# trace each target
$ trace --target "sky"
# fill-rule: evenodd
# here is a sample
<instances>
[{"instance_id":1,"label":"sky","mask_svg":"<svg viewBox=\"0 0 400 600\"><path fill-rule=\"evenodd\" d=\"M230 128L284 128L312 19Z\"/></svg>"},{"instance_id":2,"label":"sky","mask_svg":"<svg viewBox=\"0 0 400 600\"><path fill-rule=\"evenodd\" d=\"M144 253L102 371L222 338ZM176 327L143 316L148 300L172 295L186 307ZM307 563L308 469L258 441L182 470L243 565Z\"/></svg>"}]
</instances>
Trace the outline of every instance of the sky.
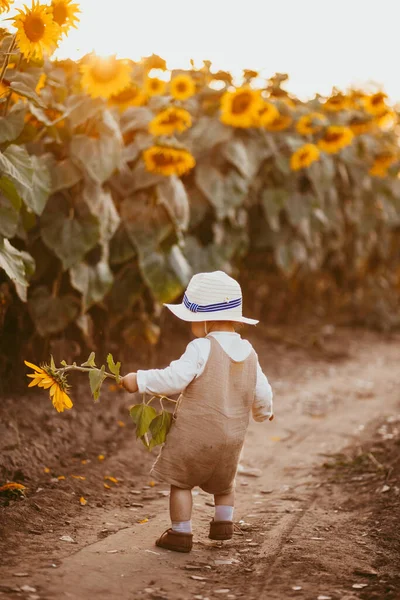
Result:
<instances>
[{"instance_id":1,"label":"sky","mask_svg":"<svg viewBox=\"0 0 400 600\"><path fill-rule=\"evenodd\" d=\"M334 85L342 89L356 84L371 90L383 87L393 101L400 101L400 77L398 70L400 55L400 0L241 0L81 0L81 22L78 30L73 30L57 51L59 57L77 58L94 49L100 55L114 54L135 59L155 53L166 59L169 68L188 68L191 57L199 67L204 59L211 60L215 68L227 70L239 75L243 68L258 70L264 76L269 77L275 72L289 73L290 79L287 89L305 99L317 93L328 95ZM16 0L15 6L21 6L24 2Z\"/></svg>"}]
</instances>

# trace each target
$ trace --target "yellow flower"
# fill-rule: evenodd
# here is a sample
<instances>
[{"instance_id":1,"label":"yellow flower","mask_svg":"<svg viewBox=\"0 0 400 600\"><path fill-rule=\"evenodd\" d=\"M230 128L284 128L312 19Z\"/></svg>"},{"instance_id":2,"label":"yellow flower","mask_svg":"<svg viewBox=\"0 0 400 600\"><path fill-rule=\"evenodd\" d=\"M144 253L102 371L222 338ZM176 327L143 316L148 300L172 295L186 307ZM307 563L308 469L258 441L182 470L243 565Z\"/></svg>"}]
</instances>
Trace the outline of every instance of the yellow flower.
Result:
<instances>
[{"instance_id":1,"label":"yellow flower","mask_svg":"<svg viewBox=\"0 0 400 600\"><path fill-rule=\"evenodd\" d=\"M380 127L385 129L391 127L395 124L396 120L396 114L394 110L387 108L384 111L374 118L374 123Z\"/></svg>"},{"instance_id":2,"label":"yellow flower","mask_svg":"<svg viewBox=\"0 0 400 600\"><path fill-rule=\"evenodd\" d=\"M143 106L146 102L146 96L142 91L135 83L131 82L128 87L127 87L117 94L111 96L109 100L110 105L118 107L121 112L125 111L128 107L133 106Z\"/></svg>"},{"instance_id":3,"label":"yellow flower","mask_svg":"<svg viewBox=\"0 0 400 600\"><path fill-rule=\"evenodd\" d=\"M157 95L163 95L165 91L166 87L166 83L164 81L157 78L152 78L148 77L145 83L145 89L146 93L149 97Z\"/></svg>"},{"instance_id":4,"label":"yellow flower","mask_svg":"<svg viewBox=\"0 0 400 600\"><path fill-rule=\"evenodd\" d=\"M293 171L297 171L301 169L305 168L309 166L314 162L318 160L320 156L320 152L315 144L305 144L292 154L290 161L290 166Z\"/></svg>"},{"instance_id":5,"label":"yellow flower","mask_svg":"<svg viewBox=\"0 0 400 600\"><path fill-rule=\"evenodd\" d=\"M106 99L118 94L130 85L131 79L131 66L128 61L118 60L114 55L105 59L92 54L84 64L81 64L80 69L82 76L82 87L93 97L102 97Z\"/></svg>"},{"instance_id":6,"label":"yellow flower","mask_svg":"<svg viewBox=\"0 0 400 600\"><path fill-rule=\"evenodd\" d=\"M387 176L389 167L398 160L397 156L391 152L382 152L381 154L377 155L372 166L369 171L369 174L373 176L382 178Z\"/></svg>"},{"instance_id":7,"label":"yellow flower","mask_svg":"<svg viewBox=\"0 0 400 600\"><path fill-rule=\"evenodd\" d=\"M26 489L24 485L13 482L10 482L0 487L0 493L3 492L12 491L16 490L17 491L22 491Z\"/></svg>"},{"instance_id":8,"label":"yellow flower","mask_svg":"<svg viewBox=\"0 0 400 600\"><path fill-rule=\"evenodd\" d=\"M47 76L45 73L41 73L40 77L35 89L36 93L38 93L39 94L41 90L45 87L47 80Z\"/></svg>"},{"instance_id":9,"label":"yellow flower","mask_svg":"<svg viewBox=\"0 0 400 600\"><path fill-rule=\"evenodd\" d=\"M43 365L43 367L39 367L27 361L24 361L26 365L34 370L33 374L26 375L32 379L28 387L37 386L44 389L49 389L50 397L54 406L58 412L62 412L66 409L72 409L73 404L67 393L68 387L64 376L57 373L50 367L47 365Z\"/></svg>"},{"instance_id":10,"label":"yellow flower","mask_svg":"<svg viewBox=\"0 0 400 600\"><path fill-rule=\"evenodd\" d=\"M349 126L354 135L362 135L371 132L374 128L374 123L373 119L369 118L359 117L355 117L350 120Z\"/></svg>"},{"instance_id":11,"label":"yellow flower","mask_svg":"<svg viewBox=\"0 0 400 600\"><path fill-rule=\"evenodd\" d=\"M10 10L10 7L14 0L0 0L0 14L7 12Z\"/></svg>"},{"instance_id":12,"label":"yellow flower","mask_svg":"<svg viewBox=\"0 0 400 600\"><path fill-rule=\"evenodd\" d=\"M256 124L260 126L264 127L269 124L273 121L279 116L279 112L275 105L270 102L263 102L260 110L259 111L258 117L256 120Z\"/></svg>"},{"instance_id":13,"label":"yellow flower","mask_svg":"<svg viewBox=\"0 0 400 600\"><path fill-rule=\"evenodd\" d=\"M264 104L259 91L255 91L248 87L241 87L232 92L225 92L221 99L221 115L220 119L222 123L240 128L247 128L252 127L257 123L260 116L260 112L263 110Z\"/></svg>"},{"instance_id":14,"label":"yellow flower","mask_svg":"<svg viewBox=\"0 0 400 600\"><path fill-rule=\"evenodd\" d=\"M142 58L142 63L144 67L147 72L151 71L152 69L156 69L164 71L168 70L167 69L167 65L165 60L159 56L154 54L150 56Z\"/></svg>"},{"instance_id":15,"label":"yellow flower","mask_svg":"<svg viewBox=\"0 0 400 600\"><path fill-rule=\"evenodd\" d=\"M18 14L13 20L13 25L17 28L16 38L17 46L26 59L35 58L42 59L45 54L52 54L57 47L61 34L61 30L58 24L54 22L52 15L48 10L48 8L32 0L32 4L31 9L24 5L25 11L17 9Z\"/></svg>"},{"instance_id":16,"label":"yellow flower","mask_svg":"<svg viewBox=\"0 0 400 600\"><path fill-rule=\"evenodd\" d=\"M82 496L81 498L80 496L79 502L81 506L85 506L87 504L87 500Z\"/></svg>"},{"instance_id":17,"label":"yellow flower","mask_svg":"<svg viewBox=\"0 0 400 600\"><path fill-rule=\"evenodd\" d=\"M369 96L365 96L363 100L364 107L366 111L370 114L375 116L379 116L386 112L387 108L385 100L388 96L382 92L377 93Z\"/></svg>"},{"instance_id":18,"label":"yellow flower","mask_svg":"<svg viewBox=\"0 0 400 600\"><path fill-rule=\"evenodd\" d=\"M80 13L79 4L72 4L72 0L53 0L50 7L52 12L53 19L60 27L63 33L67 34L70 28L77 28L77 23L79 23L78 13Z\"/></svg>"},{"instance_id":19,"label":"yellow flower","mask_svg":"<svg viewBox=\"0 0 400 600\"><path fill-rule=\"evenodd\" d=\"M195 84L192 78L188 75L183 74L174 77L170 83L170 88L171 94L175 99L184 101L191 97L195 94L196 90Z\"/></svg>"},{"instance_id":20,"label":"yellow flower","mask_svg":"<svg viewBox=\"0 0 400 600\"><path fill-rule=\"evenodd\" d=\"M289 128L291 125L293 120L291 116L290 115L286 115L279 113L277 117L267 125L266 124L266 129L270 131L282 131Z\"/></svg>"},{"instance_id":21,"label":"yellow flower","mask_svg":"<svg viewBox=\"0 0 400 600\"><path fill-rule=\"evenodd\" d=\"M149 172L157 173L165 176L176 175L180 176L189 171L195 166L195 160L189 151L181 148L176 148L160 144L158 145L152 146L143 152L143 157L146 167Z\"/></svg>"},{"instance_id":22,"label":"yellow flower","mask_svg":"<svg viewBox=\"0 0 400 600\"><path fill-rule=\"evenodd\" d=\"M349 98L345 95L341 93L338 93L327 99L323 106L324 109L330 112L338 112L346 109L350 107L351 103Z\"/></svg>"},{"instance_id":23,"label":"yellow flower","mask_svg":"<svg viewBox=\"0 0 400 600\"><path fill-rule=\"evenodd\" d=\"M154 118L149 125L149 131L153 136L170 135L176 132L182 132L191 127L192 121L190 113L184 109L172 106L162 111L157 115Z\"/></svg>"},{"instance_id":24,"label":"yellow flower","mask_svg":"<svg viewBox=\"0 0 400 600\"><path fill-rule=\"evenodd\" d=\"M326 118L323 114L315 112L305 115L301 116L296 125L296 129L299 134L304 135L311 135L318 132L322 129L323 125L326 121Z\"/></svg>"},{"instance_id":25,"label":"yellow flower","mask_svg":"<svg viewBox=\"0 0 400 600\"><path fill-rule=\"evenodd\" d=\"M351 144L354 136L352 131L349 127L339 126L330 126L326 128L326 129L322 138L318 142L318 147L325 152L333 154L339 152L343 148Z\"/></svg>"}]
</instances>

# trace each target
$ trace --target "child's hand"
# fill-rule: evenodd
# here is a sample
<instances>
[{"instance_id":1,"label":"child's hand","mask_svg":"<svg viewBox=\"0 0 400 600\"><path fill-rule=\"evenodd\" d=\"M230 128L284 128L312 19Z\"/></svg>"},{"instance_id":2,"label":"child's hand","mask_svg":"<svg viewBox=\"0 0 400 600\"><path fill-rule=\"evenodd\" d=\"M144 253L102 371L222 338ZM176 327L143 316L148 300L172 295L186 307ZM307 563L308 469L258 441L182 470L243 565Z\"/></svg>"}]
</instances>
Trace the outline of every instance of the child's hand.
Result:
<instances>
[{"instance_id":1,"label":"child's hand","mask_svg":"<svg viewBox=\"0 0 400 600\"><path fill-rule=\"evenodd\" d=\"M134 393L138 391L137 377L137 373L130 373L123 377L122 377L120 381L120 385L127 391L131 393Z\"/></svg>"}]
</instances>

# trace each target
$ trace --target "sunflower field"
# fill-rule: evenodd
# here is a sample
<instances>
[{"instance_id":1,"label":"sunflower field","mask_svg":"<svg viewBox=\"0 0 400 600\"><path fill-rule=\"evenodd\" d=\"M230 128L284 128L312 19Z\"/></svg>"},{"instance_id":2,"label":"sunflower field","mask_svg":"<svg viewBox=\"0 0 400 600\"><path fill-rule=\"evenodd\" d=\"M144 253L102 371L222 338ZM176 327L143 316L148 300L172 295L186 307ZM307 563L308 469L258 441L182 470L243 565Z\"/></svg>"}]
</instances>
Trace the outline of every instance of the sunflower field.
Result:
<instances>
[{"instance_id":1,"label":"sunflower field","mask_svg":"<svg viewBox=\"0 0 400 600\"><path fill-rule=\"evenodd\" d=\"M79 6L70 0L53 0L49 5L33 0L31 5L13 12L12 0L0 0L0 9L8 28L0 30L0 368L8 366L13 349L29 342L70 336L91 350L96 344L96 325L101 322L104 339L118 335L129 347L142 335L153 345L158 339L157 317L162 303L177 300L194 271L222 269L249 276L248 266L254 263L265 282L271 275L294 293L333 294L357 308L368 302L374 310L395 325L400 287L400 166L398 113L380 90L333 90L331 97L303 101L286 91L287 76L279 74L263 81L255 71L246 70L239 82L227 71L215 71L209 61L196 69L168 71L165 61L155 54L138 62L89 54L78 62L52 59L52 55L68 31L79 24Z\"/></svg>"}]
</instances>

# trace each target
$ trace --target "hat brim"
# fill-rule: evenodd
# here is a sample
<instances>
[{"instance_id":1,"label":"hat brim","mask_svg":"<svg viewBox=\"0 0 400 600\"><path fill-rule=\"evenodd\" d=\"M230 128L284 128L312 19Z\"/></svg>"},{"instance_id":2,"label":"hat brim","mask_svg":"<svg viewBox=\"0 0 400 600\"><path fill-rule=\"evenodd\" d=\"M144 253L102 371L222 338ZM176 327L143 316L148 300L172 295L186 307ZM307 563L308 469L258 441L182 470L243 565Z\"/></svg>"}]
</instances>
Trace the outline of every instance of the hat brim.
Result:
<instances>
[{"instance_id":1,"label":"hat brim","mask_svg":"<svg viewBox=\"0 0 400 600\"><path fill-rule=\"evenodd\" d=\"M223 311L211 313L195 313L191 311L183 304L164 304L175 316L184 321L189 322L219 321L232 321L251 325L255 325L259 323L258 320L247 318L242 316L238 317L230 315Z\"/></svg>"}]
</instances>

